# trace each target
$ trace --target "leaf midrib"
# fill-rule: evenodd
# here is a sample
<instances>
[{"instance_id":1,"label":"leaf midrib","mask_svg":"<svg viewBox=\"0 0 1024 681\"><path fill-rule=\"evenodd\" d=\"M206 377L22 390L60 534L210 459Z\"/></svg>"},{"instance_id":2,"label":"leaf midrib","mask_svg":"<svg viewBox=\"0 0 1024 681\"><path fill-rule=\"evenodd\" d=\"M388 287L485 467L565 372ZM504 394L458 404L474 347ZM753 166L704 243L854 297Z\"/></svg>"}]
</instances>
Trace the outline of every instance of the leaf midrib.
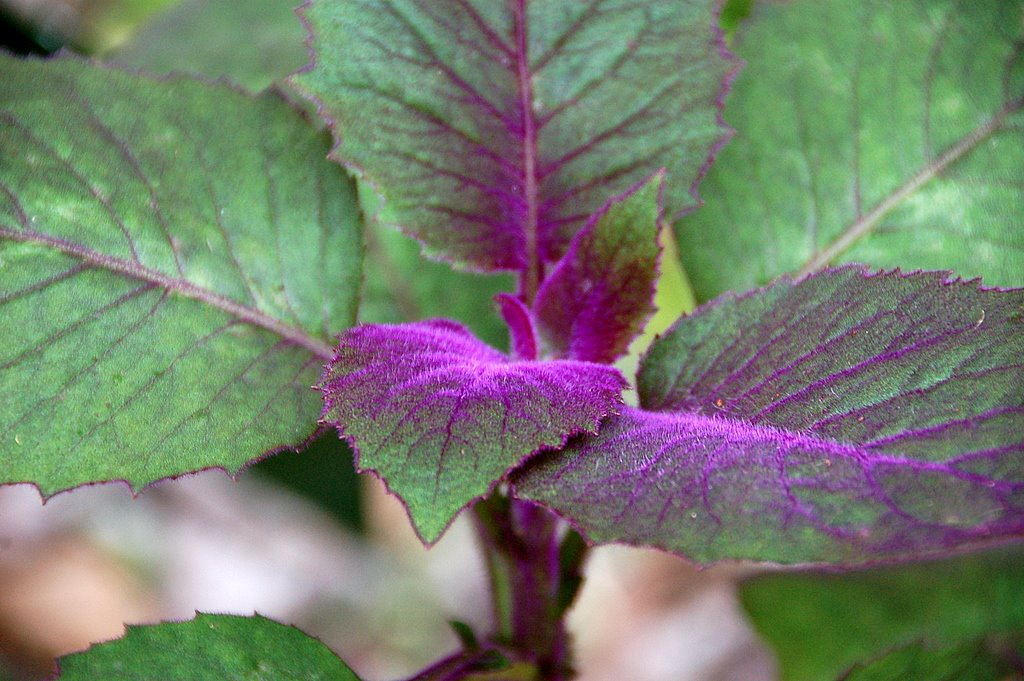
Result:
<instances>
[{"instance_id":1,"label":"leaf midrib","mask_svg":"<svg viewBox=\"0 0 1024 681\"><path fill-rule=\"evenodd\" d=\"M1024 96L1008 102L992 117L972 130L941 155L925 165L913 176L903 184L892 191L869 211L848 224L830 244L813 255L798 272L796 276L804 276L825 267L871 232L876 225L895 208L921 188L998 131L1008 117L1024 108Z\"/></svg>"},{"instance_id":2,"label":"leaf midrib","mask_svg":"<svg viewBox=\"0 0 1024 681\"><path fill-rule=\"evenodd\" d=\"M937 472L977 484L1002 483L991 476L956 468L961 459L972 452L965 452L955 456L931 460L891 451L881 446L884 442L866 442L836 438L812 431L804 431L769 422L753 422L741 416L711 416L690 411L662 411L631 407L625 407L619 416L636 419L635 424L629 426L630 430L614 436L625 442L634 435L634 431L645 428L660 432L677 433L682 423L688 437L702 435L749 442L767 442L795 450L801 447L816 448L820 451L855 463L867 471L877 466L899 466L919 472ZM970 422L989 416L992 412L985 413L945 423L941 426ZM915 434L923 430L911 428L897 435L901 437ZM738 431L741 437L734 437Z\"/></svg>"},{"instance_id":3,"label":"leaf midrib","mask_svg":"<svg viewBox=\"0 0 1024 681\"><path fill-rule=\"evenodd\" d=\"M241 321L274 333L286 341L304 348L320 359L329 360L333 357L333 350L328 344L298 328L289 325L269 315L181 278L172 277L136 262L104 254L78 244L27 229L16 230L0 226L0 239L41 245L78 259L90 266L129 278L152 284L223 311Z\"/></svg>"},{"instance_id":4,"label":"leaf midrib","mask_svg":"<svg viewBox=\"0 0 1024 681\"><path fill-rule=\"evenodd\" d=\"M522 293L527 304L531 304L536 295L542 277L539 251L538 216L538 181L536 164L537 158L537 124L533 110L532 73L528 58L527 47L526 0L517 0L515 5L516 73L520 108L522 113L523 135L523 145L522 149L524 185L526 208L525 240L527 261L521 280Z\"/></svg>"}]
</instances>

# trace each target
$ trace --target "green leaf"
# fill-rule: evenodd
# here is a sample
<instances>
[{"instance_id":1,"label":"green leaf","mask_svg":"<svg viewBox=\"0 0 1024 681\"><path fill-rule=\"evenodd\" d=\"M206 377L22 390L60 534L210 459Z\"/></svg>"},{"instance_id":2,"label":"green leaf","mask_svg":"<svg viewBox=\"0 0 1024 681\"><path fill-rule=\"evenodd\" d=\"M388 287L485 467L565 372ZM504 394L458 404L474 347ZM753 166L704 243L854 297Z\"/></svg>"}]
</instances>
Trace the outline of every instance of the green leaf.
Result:
<instances>
[{"instance_id":1,"label":"green leaf","mask_svg":"<svg viewBox=\"0 0 1024 681\"><path fill-rule=\"evenodd\" d=\"M68 23L72 34L66 37L79 49L91 54L102 53L121 43L151 16L177 4L180 0L104 0L100 2L89 2L76 4L73 9L78 14ZM50 17L43 16L41 23L45 25L52 22L53 11L52 7L43 11L49 13Z\"/></svg>"},{"instance_id":2,"label":"green leaf","mask_svg":"<svg viewBox=\"0 0 1024 681\"><path fill-rule=\"evenodd\" d=\"M754 0L725 0L721 7L720 18L720 25L727 35L732 35L742 22L748 17L752 10L754 5Z\"/></svg>"},{"instance_id":3,"label":"green leaf","mask_svg":"<svg viewBox=\"0 0 1024 681\"><path fill-rule=\"evenodd\" d=\"M307 52L303 42L305 33L294 9L296 3L291 0L186 0L150 19L124 44L108 55L119 62L154 72L187 71L213 77L226 76L253 90L261 89L304 65L307 60Z\"/></svg>"},{"instance_id":4,"label":"green leaf","mask_svg":"<svg viewBox=\"0 0 1024 681\"><path fill-rule=\"evenodd\" d=\"M492 346L504 348L508 346L507 328L497 313L492 299L498 293L512 288L514 283L510 275L486 276L452 270L448 265L424 259L416 242L396 230L384 229L375 224L368 224L366 233L365 284L359 311L359 321L365 323L398 323L446 316L460 321L473 330L476 335Z\"/></svg>"},{"instance_id":5,"label":"green leaf","mask_svg":"<svg viewBox=\"0 0 1024 681\"><path fill-rule=\"evenodd\" d=\"M957 681L1006 681L1006 672L1000 668L1000 661L982 645L978 644L938 649L932 649L920 644L915 644L891 652L874 661L858 665L842 676L840 681Z\"/></svg>"},{"instance_id":6,"label":"green leaf","mask_svg":"<svg viewBox=\"0 0 1024 681\"><path fill-rule=\"evenodd\" d=\"M4 27L3 49L12 49L21 53L32 45L48 53L73 45L76 51L92 54L102 52L123 41L135 28L152 14L179 1L173 0L93 0L89 1L55 4L48 2L2 2L0 12ZM23 33L28 43L18 39L18 33Z\"/></svg>"},{"instance_id":7,"label":"green leaf","mask_svg":"<svg viewBox=\"0 0 1024 681\"><path fill-rule=\"evenodd\" d=\"M1018 548L912 565L840 574L813 572L763 575L746 582L741 589L742 603L761 635L769 641L778 656L783 681L831 681L852 665L873 660L894 648L922 641L939 648L969 644L991 633L1008 633L1024 630L1024 582L1021 569L1024 553Z\"/></svg>"},{"instance_id":8,"label":"green leaf","mask_svg":"<svg viewBox=\"0 0 1024 681\"><path fill-rule=\"evenodd\" d=\"M313 0L302 10L311 28L312 65L292 80L317 99L336 132L334 156L371 183L384 199L382 218L419 238L431 254L476 270L523 270L528 299L532 299L544 263L558 260L583 222L608 200L662 168L667 168L666 209L671 215L695 204L691 191L724 131L717 119L717 100L731 60L720 52L710 5L702 0L547 2L487 2L480 0L362 0L343 3Z\"/></svg>"},{"instance_id":9,"label":"green leaf","mask_svg":"<svg viewBox=\"0 0 1024 681\"><path fill-rule=\"evenodd\" d=\"M359 681L358 677L326 645L296 629L259 616L247 617L228 615L197 614L195 620L144 626L129 626L125 637L62 658L58 661L60 681L198 681Z\"/></svg>"},{"instance_id":10,"label":"green leaf","mask_svg":"<svg viewBox=\"0 0 1024 681\"><path fill-rule=\"evenodd\" d=\"M164 477L216 466L232 471L266 452L301 443L313 430L321 400L312 387L330 355L329 339L354 322L361 250L357 205L353 185L336 166L324 160L326 140L275 94L253 98L230 88L177 77L159 81L93 66L74 58L45 61L2 58L0 70L0 338L0 482L34 482L45 496L88 482L125 479L135 489Z\"/></svg>"},{"instance_id":11,"label":"green leaf","mask_svg":"<svg viewBox=\"0 0 1024 681\"><path fill-rule=\"evenodd\" d=\"M364 285L359 308L359 323L396 323L420 321L431 318L448 317L460 321L491 346L503 348L508 346L508 331L493 302L494 296L514 287L514 279L510 274L483 275L455 270L445 264L422 257L419 243L396 230L386 228L379 222L380 198L364 183L358 183L360 203L364 216L366 247L364 258Z\"/></svg>"},{"instance_id":12,"label":"green leaf","mask_svg":"<svg viewBox=\"0 0 1024 681\"><path fill-rule=\"evenodd\" d=\"M725 117L739 132L723 150L701 186L706 205L676 225L684 265L702 301L726 290L741 291L765 283L781 273L816 270L829 263L860 261L882 267L951 269L966 277L983 276L987 285L1024 286L1024 53L1020 50L1024 1L884 0L797 0L785 3L760 3L738 31L732 48L748 62L726 102Z\"/></svg>"}]
</instances>

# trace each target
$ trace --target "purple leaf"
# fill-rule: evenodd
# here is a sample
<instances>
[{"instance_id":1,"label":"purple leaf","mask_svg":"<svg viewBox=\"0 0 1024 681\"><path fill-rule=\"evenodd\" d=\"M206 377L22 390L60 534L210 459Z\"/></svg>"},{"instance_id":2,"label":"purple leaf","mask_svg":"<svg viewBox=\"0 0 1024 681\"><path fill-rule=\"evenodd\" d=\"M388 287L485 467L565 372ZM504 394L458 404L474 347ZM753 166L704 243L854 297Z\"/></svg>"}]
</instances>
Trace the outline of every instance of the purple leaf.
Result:
<instances>
[{"instance_id":1,"label":"purple leaf","mask_svg":"<svg viewBox=\"0 0 1024 681\"><path fill-rule=\"evenodd\" d=\"M401 325L366 325L342 335L336 356L328 366L321 384L325 400L322 421L336 427L355 447L360 468L377 472L405 504L418 534L427 543L434 543L461 508L493 489L506 472L540 449L561 446L570 435L595 431L600 419L617 410L625 383L615 368L583 362L516 362L473 337L464 327L445 319Z\"/></svg>"},{"instance_id":2,"label":"purple leaf","mask_svg":"<svg viewBox=\"0 0 1024 681\"><path fill-rule=\"evenodd\" d=\"M533 360L538 359L538 340L531 312L519 298L506 293L500 293L495 296L500 312L508 327L513 354L516 359Z\"/></svg>"},{"instance_id":3,"label":"purple leaf","mask_svg":"<svg viewBox=\"0 0 1024 681\"><path fill-rule=\"evenodd\" d=\"M530 271L536 287L543 263L557 260L589 216L608 200L664 166L670 179L665 208L673 215L696 204L694 186L726 133L719 119L719 98L733 62L721 46L711 3L699 0L547 2L460 0L355 0L344 3L311 0L302 11L311 33L312 64L292 80L317 100L338 141L333 155L371 183L384 200L381 217L418 237L433 255L477 269Z\"/></svg>"},{"instance_id":4,"label":"purple leaf","mask_svg":"<svg viewBox=\"0 0 1024 681\"><path fill-rule=\"evenodd\" d=\"M575 237L566 254L542 285L534 304L544 353L551 356L606 363L610 363L626 352L628 345L640 332L655 308L653 303L660 250L657 241L660 214L659 197L664 187L664 173L660 172L644 183L606 204Z\"/></svg>"},{"instance_id":5,"label":"purple leaf","mask_svg":"<svg viewBox=\"0 0 1024 681\"><path fill-rule=\"evenodd\" d=\"M722 297L678 322L643 358L638 383L641 406L605 421L597 438L577 438L567 449L532 461L515 483L518 495L548 504L574 520L591 539L659 546L705 563L725 558L850 564L921 557L1024 535L1024 290L999 291L948 278L947 273L870 274L858 266L829 270L795 284L786 279L738 298Z\"/></svg>"}]
</instances>

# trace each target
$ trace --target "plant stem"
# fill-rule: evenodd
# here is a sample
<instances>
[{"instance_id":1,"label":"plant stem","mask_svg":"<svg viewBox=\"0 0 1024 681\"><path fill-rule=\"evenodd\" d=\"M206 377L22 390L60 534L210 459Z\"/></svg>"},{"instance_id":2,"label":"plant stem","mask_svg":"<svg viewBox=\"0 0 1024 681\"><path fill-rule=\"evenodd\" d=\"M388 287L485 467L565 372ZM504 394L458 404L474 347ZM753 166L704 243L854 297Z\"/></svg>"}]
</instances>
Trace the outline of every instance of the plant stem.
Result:
<instances>
[{"instance_id":1,"label":"plant stem","mask_svg":"<svg viewBox=\"0 0 1024 681\"><path fill-rule=\"evenodd\" d=\"M583 540L560 519L542 507L497 493L474 506L476 523L491 583L496 623L495 642L536 666L539 680L548 681L566 681L573 676L564 616L582 580L580 570L587 550Z\"/></svg>"}]
</instances>

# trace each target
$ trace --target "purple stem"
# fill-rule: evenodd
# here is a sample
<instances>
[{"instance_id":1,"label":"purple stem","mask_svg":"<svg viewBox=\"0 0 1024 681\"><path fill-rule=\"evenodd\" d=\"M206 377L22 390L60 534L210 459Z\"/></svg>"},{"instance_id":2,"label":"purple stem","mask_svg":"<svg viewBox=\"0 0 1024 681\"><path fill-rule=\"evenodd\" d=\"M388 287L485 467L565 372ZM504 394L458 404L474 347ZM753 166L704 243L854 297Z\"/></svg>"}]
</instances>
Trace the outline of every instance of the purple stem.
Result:
<instances>
[{"instance_id":1,"label":"purple stem","mask_svg":"<svg viewBox=\"0 0 1024 681\"><path fill-rule=\"evenodd\" d=\"M473 649L460 651L444 658L405 681L461 681L468 678L494 671L493 667L496 660L505 660L500 651L489 649Z\"/></svg>"},{"instance_id":2,"label":"purple stem","mask_svg":"<svg viewBox=\"0 0 1024 681\"><path fill-rule=\"evenodd\" d=\"M577 542L563 521L540 506L496 494L474 506L476 523L490 577L496 621L495 641L521 659L535 665L542 681L566 681L573 677L564 615L581 580L579 574L584 552L582 542ZM566 560L563 547L570 544L578 548Z\"/></svg>"}]
</instances>

